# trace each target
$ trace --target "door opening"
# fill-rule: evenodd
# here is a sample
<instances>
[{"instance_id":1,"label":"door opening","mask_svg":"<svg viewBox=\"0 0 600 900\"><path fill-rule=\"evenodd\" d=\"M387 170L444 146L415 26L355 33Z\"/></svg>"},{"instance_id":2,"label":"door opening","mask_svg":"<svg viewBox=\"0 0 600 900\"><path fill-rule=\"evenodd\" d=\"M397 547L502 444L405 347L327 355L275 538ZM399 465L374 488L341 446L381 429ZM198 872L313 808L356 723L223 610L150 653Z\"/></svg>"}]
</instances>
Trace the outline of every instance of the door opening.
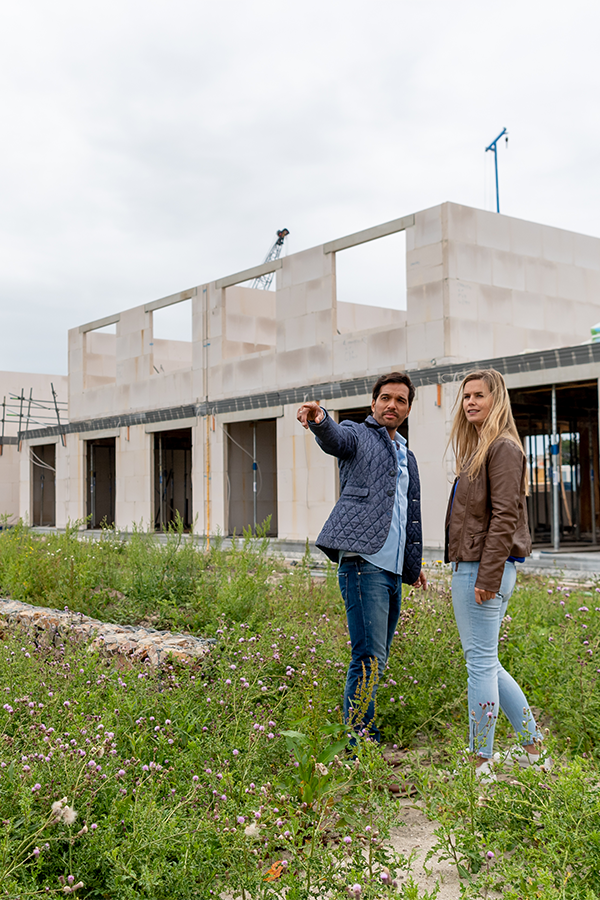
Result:
<instances>
[{"instance_id":1,"label":"door opening","mask_svg":"<svg viewBox=\"0 0 600 900\"><path fill-rule=\"evenodd\" d=\"M87 457L87 527L91 529L114 526L115 520L115 499L116 483L115 460L115 437L86 441Z\"/></svg>"},{"instance_id":2,"label":"door opening","mask_svg":"<svg viewBox=\"0 0 600 900\"><path fill-rule=\"evenodd\" d=\"M37 526L55 526L55 492L56 444L47 444L30 447L32 496L32 525Z\"/></svg>"},{"instance_id":3,"label":"door opening","mask_svg":"<svg viewBox=\"0 0 600 900\"><path fill-rule=\"evenodd\" d=\"M155 433L154 444L154 476L155 512L154 525L156 531L164 531L180 517L185 531L190 531L192 526L192 485L191 478L192 456L192 435L191 428L159 432Z\"/></svg>"},{"instance_id":4,"label":"door opening","mask_svg":"<svg viewBox=\"0 0 600 900\"><path fill-rule=\"evenodd\" d=\"M523 389L510 389L513 413L527 458L530 487L528 502L528 514L533 543L539 546L550 545L552 538L553 480L558 486L559 532L561 546L596 545L600 536L599 526L600 502L598 479L598 392L597 381L556 385L556 420L558 440L558 454L552 454L552 387L548 385Z\"/></svg>"},{"instance_id":5,"label":"door opening","mask_svg":"<svg viewBox=\"0 0 600 900\"><path fill-rule=\"evenodd\" d=\"M268 536L276 537L278 532L277 509L277 457L276 418L254 421L231 423L226 426L227 442L227 463L229 500L228 509L228 534L242 534L246 528L256 533L256 526L261 526L269 519Z\"/></svg>"}]
</instances>

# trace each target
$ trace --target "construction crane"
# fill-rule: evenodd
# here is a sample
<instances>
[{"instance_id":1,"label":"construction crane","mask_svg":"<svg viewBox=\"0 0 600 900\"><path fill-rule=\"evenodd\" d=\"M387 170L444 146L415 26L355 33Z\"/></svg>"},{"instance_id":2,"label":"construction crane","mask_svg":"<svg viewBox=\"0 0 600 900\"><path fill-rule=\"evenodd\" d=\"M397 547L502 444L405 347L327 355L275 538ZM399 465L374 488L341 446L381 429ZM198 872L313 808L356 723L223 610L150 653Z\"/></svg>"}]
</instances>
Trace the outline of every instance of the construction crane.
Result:
<instances>
[{"instance_id":1,"label":"construction crane","mask_svg":"<svg viewBox=\"0 0 600 900\"><path fill-rule=\"evenodd\" d=\"M279 258L282 251L285 239L289 234L289 230L285 228L277 231L277 238L268 253L264 261L266 263ZM258 289L269 290L274 277L275 272L271 272L254 279L251 284L251 288Z\"/></svg>"}]
</instances>

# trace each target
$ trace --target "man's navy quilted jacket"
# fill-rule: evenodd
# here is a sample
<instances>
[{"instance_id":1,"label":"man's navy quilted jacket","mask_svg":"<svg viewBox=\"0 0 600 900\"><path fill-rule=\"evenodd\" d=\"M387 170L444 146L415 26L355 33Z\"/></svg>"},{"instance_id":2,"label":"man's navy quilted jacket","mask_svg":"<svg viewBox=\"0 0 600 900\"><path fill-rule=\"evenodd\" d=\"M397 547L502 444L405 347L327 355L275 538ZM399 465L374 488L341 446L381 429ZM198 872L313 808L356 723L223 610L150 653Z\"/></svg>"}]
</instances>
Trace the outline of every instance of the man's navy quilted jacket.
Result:
<instances>
[{"instance_id":1,"label":"man's navy quilted jacket","mask_svg":"<svg viewBox=\"0 0 600 900\"><path fill-rule=\"evenodd\" d=\"M371 415L361 424L347 421L337 424L329 415L320 424L308 423L319 445L325 452L338 458L340 482L340 497L317 539L316 545L334 562L338 562L338 551L342 550L359 554L373 554L381 549L387 537L391 523L397 479L397 463L396 452L386 428L379 425ZM419 475L415 455L408 449L407 458L409 477L406 537L402 581L411 584L418 579L422 562L422 540Z\"/></svg>"}]
</instances>

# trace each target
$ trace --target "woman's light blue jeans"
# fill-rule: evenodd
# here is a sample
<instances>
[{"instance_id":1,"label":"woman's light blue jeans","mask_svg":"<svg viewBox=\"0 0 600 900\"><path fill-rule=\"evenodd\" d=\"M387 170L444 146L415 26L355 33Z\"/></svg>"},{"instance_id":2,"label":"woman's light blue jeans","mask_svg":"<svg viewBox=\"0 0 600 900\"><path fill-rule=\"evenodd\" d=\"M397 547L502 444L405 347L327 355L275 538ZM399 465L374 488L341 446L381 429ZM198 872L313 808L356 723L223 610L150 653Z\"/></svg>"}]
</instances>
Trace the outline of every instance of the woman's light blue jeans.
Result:
<instances>
[{"instance_id":1,"label":"woman's light blue jeans","mask_svg":"<svg viewBox=\"0 0 600 900\"><path fill-rule=\"evenodd\" d=\"M468 675L469 745L471 750L486 758L492 758L495 727L499 708L503 711L511 723L518 741L526 746L542 739L524 693L516 682L500 663L498 656L498 642L500 627L516 583L516 568L514 563L506 562L500 589L495 597L480 604L476 604L474 589L480 562L453 562L452 591L453 606L465 658Z\"/></svg>"}]
</instances>

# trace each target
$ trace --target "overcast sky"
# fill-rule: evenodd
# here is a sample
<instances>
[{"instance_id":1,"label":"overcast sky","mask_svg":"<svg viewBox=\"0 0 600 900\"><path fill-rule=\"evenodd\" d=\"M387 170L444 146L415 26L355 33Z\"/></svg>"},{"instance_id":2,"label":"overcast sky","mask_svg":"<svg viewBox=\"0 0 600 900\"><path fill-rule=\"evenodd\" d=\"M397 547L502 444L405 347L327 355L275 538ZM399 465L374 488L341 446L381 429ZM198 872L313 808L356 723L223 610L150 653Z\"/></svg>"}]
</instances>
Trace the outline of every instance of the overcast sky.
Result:
<instances>
[{"instance_id":1,"label":"overcast sky","mask_svg":"<svg viewBox=\"0 0 600 900\"><path fill-rule=\"evenodd\" d=\"M0 370L67 373L67 328L262 262L278 227L289 228L289 253L449 200L494 209L492 154L483 150L506 125L511 142L499 147L501 210L507 214L600 236L600 67L598 60L600 7L595 0L502 0L379 0L369 3L352 0L142 0L5 0L0 6L0 299L2 314Z\"/></svg>"}]
</instances>

